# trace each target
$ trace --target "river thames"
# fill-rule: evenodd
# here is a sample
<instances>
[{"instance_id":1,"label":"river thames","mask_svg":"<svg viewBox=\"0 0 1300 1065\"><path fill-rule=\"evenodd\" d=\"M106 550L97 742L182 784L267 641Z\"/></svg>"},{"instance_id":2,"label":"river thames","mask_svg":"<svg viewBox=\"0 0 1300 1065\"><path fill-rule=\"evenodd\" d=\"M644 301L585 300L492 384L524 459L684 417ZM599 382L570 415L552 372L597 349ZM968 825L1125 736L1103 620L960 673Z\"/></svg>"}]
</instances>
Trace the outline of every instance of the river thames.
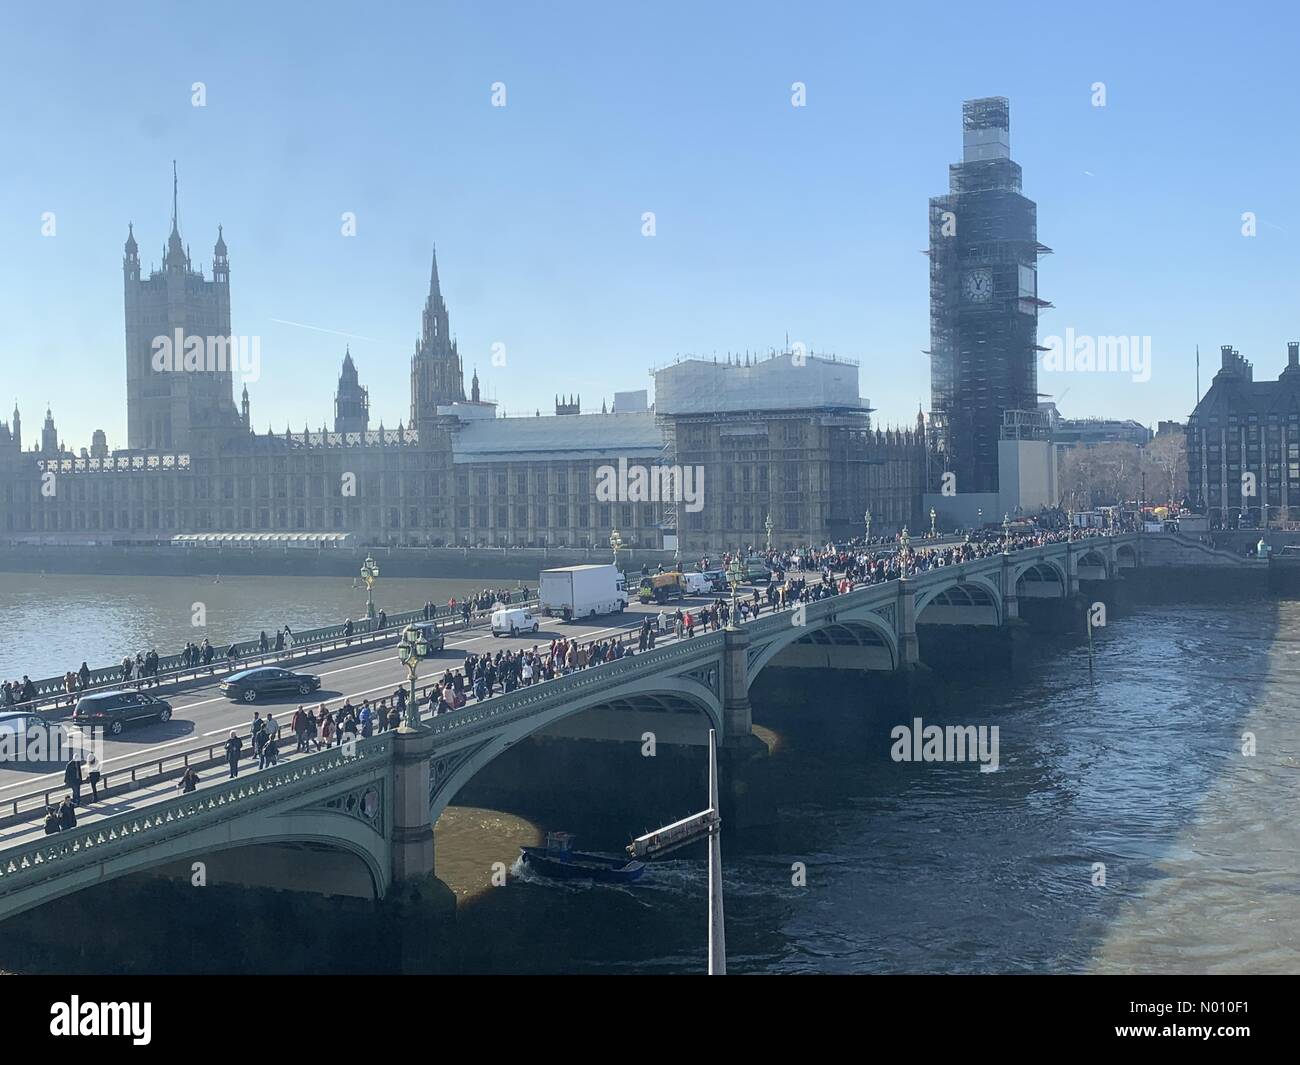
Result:
<instances>
[{"instance_id":1,"label":"river thames","mask_svg":"<svg viewBox=\"0 0 1300 1065\"><path fill-rule=\"evenodd\" d=\"M1096 640L1095 683L1090 683L1086 644L1077 637L1037 634L1013 675L991 674L965 682L942 711L926 711L926 723L999 725L1000 766L892 762L890 729L911 718L853 695L778 702L755 692L755 720L768 744L779 815L777 827L723 844L729 966L732 972L1225 972L1300 972L1300 826L1295 815L1300 765L1300 603L1245 597L1226 602L1147 601L1116 615ZM443 967L456 972L701 972L705 966L706 868L696 855L657 864L632 888L569 886L515 876L493 887L493 870L548 828L570 828L591 846L614 849L648 826L606 823L597 815L559 826L502 811L452 807L437 827L438 870L459 897L458 919ZM187 635L192 602L207 602L214 641L284 624L305 627L364 610L364 593L347 581L229 577L218 585L183 579L0 576L0 604L9 620L0 673L52 673L86 657L94 665L156 641L167 650ZM380 598L391 610L493 584L479 580L391 582ZM190 948L150 964L157 971L192 970ZM22 959L0 954L0 968L29 972ZM368 970L366 959L353 957L340 970Z\"/></svg>"}]
</instances>

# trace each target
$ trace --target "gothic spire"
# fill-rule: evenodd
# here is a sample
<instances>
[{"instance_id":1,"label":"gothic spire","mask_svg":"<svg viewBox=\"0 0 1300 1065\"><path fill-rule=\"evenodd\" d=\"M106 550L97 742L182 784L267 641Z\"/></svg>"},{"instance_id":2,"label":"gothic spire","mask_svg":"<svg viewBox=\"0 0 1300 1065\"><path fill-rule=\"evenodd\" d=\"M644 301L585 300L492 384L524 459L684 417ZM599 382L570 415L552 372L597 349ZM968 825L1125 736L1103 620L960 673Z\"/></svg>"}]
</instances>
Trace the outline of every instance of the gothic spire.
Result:
<instances>
[{"instance_id":1,"label":"gothic spire","mask_svg":"<svg viewBox=\"0 0 1300 1065\"><path fill-rule=\"evenodd\" d=\"M176 163L174 159L173 164L173 195L172 226L167 245L167 249L164 262L167 267L188 265L188 257L179 233L178 222L178 181L176 171Z\"/></svg>"},{"instance_id":2,"label":"gothic spire","mask_svg":"<svg viewBox=\"0 0 1300 1065\"><path fill-rule=\"evenodd\" d=\"M434 245L432 252L432 260L429 295L431 299L441 300L440 286L437 268L436 251L436 245Z\"/></svg>"}]
</instances>

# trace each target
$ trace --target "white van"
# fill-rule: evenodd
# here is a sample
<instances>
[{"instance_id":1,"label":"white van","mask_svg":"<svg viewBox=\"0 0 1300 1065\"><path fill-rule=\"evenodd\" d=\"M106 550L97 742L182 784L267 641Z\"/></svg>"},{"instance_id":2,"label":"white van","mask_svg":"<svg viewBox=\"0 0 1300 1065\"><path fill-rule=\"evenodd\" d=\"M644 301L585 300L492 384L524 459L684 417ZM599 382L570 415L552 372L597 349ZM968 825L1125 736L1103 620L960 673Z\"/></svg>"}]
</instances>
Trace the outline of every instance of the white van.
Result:
<instances>
[{"instance_id":1,"label":"white van","mask_svg":"<svg viewBox=\"0 0 1300 1065\"><path fill-rule=\"evenodd\" d=\"M682 578L686 593L694 596L710 594L713 590L713 585L710 579L702 573L696 572L684 572Z\"/></svg>"},{"instance_id":2,"label":"white van","mask_svg":"<svg viewBox=\"0 0 1300 1065\"><path fill-rule=\"evenodd\" d=\"M529 610L522 608L502 608L494 611L491 616L491 627L493 636L514 635L520 632L528 632L537 633L539 629L539 623L535 616Z\"/></svg>"}]
</instances>

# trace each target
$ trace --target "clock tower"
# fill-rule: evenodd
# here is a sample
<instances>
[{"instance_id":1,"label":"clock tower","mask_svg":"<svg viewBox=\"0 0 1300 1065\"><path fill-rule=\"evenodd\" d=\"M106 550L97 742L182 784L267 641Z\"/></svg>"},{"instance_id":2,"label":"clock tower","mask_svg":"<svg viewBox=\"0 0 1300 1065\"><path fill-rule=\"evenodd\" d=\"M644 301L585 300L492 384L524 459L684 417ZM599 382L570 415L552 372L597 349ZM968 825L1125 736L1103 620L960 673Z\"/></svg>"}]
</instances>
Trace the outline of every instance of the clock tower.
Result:
<instances>
[{"instance_id":1,"label":"clock tower","mask_svg":"<svg viewBox=\"0 0 1300 1065\"><path fill-rule=\"evenodd\" d=\"M1036 204L1021 194L1021 167L1010 159L1008 99L996 96L963 103L963 160L950 166L950 193L930 200L931 403L930 444L942 468L933 472L935 482L943 472L955 473L958 494L998 492L998 445L1006 410L1037 412L1037 318L1040 308L1051 306L1037 297L1037 259L1051 251L1036 240Z\"/></svg>"}]
</instances>

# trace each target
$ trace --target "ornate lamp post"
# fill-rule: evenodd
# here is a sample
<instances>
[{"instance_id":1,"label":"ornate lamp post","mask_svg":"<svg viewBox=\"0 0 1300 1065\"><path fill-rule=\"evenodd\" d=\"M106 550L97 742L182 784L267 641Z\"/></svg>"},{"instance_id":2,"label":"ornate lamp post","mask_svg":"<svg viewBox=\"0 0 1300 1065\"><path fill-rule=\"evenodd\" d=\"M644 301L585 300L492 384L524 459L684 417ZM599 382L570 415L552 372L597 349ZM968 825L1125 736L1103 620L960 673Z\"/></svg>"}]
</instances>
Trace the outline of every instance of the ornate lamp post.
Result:
<instances>
[{"instance_id":1,"label":"ornate lamp post","mask_svg":"<svg viewBox=\"0 0 1300 1065\"><path fill-rule=\"evenodd\" d=\"M936 509L932 506L929 513L930 519L930 536L932 539L936 537Z\"/></svg>"},{"instance_id":2,"label":"ornate lamp post","mask_svg":"<svg viewBox=\"0 0 1300 1065\"><path fill-rule=\"evenodd\" d=\"M907 526L905 525L902 530L900 536L900 568L902 576L906 577L907 573L907 567L910 557L910 534Z\"/></svg>"},{"instance_id":3,"label":"ornate lamp post","mask_svg":"<svg viewBox=\"0 0 1300 1065\"><path fill-rule=\"evenodd\" d=\"M774 525L772 517L769 511L766 517L764 525L766 536L766 547L768 552L771 553L771 538Z\"/></svg>"},{"instance_id":4,"label":"ornate lamp post","mask_svg":"<svg viewBox=\"0 0 1300 1065\"><path fill-rule=\"evenodd\" d=\"M1003 551L1005 552L1009 550L1010 525L1008 513L1004 513L1004 520L1002 524L1003 532Z\"/></svg>"},{"instance_id":5,"label":"ornate lamp post","mask_svg":"<svg viewBox=\"0 0 1300 1065\"><path fill-rule=\"evenodd\" d=\"M982 507L977 509L977 529L982 528L983 523L982 516Z\"/></svg>"},{"instance_id":6,"label":"ornate lamp post","mask_svg":"<svg viewBox=\"0 0 1300 1065\"><path fill-rule=\"evenodd\" d=\"M375 610L373 600L373 585L380 574L380 569L372 556L368 554L360 570L360 574L366 584L368 596L367 609L367 617L371 619L375 617Z\"/></svg>"},{"instance_id":7,"label":"ornate lamp post","mask_svg":"<svg viewBox=\"0 0 1300 1065\"><path fill-rule=\"evenodd\" d=\"M614 555L614 563L617 570L618 567L618 555L624 544L619 532L616 528L612 530L609 540L609 543Z\"/></svg>"},{"instance_id":8,"label":"ornate lamp post","mask_svg":"<svg viewBox=\"0 0 1300 1065\"><path fill-rule=\"evenodd\" d=\"M1067 510L1067 540L1073 538L1074 532L1074 511L1072 507Z\"/></svg>"},{"instance_id":9,"label":"ornate lamp post","mask_svg":"<svg viewBox=\"0 0 1300 1065\"><path fill-rule=\"evenodd\" d=\"M871 535L872 513L870 509L867 509L864 515L865 527L865 536L866 542L870 542Z\"/></svg>"},{"instance_id":10,"label":"ornate lamp post","mask_svg":"<svg viewBox=\"0 0 1300 1065\"><path fill-rule=\"evenodd\" d=\"M398 648L398 656L403 665L408 669L410 682L410 693L406 708L404 727L419 728L419 716L417 700L416 684L418 667L421 660L430 656L432 649L424 630L412 625L404 629Z\"/></svg>"},{"instance_id":11,"label":"ornate lamp post","mask_svg":"<svg viewBox=\"0 0 1300 1065\"><path fill-rule=\"evenodd\" d=\"M739 585L743 582L746 571L737 554L732 560L727 569L727 578L730 585L732 594L731 611L728 628L738 628L737 595Z\"/></svg>"}]
</instances>

